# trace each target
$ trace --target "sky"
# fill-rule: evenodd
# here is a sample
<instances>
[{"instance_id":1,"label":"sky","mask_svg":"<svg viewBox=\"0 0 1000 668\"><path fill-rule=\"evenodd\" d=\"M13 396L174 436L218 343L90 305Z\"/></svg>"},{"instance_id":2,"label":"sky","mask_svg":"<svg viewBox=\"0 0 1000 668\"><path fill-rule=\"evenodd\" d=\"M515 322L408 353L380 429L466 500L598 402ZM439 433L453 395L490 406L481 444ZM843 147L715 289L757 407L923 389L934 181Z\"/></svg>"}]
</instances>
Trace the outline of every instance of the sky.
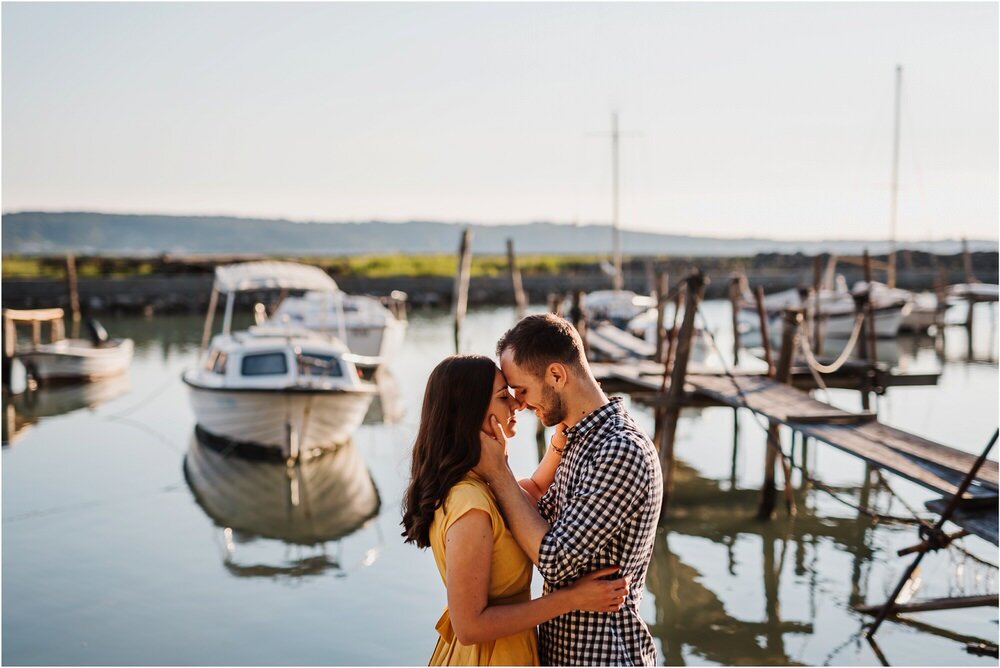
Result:
<instances>
[{"instance_id":1,"label":"sky","mask_svg":"<svg viewBox=\"0 0 1000 668\"><path fill-rule=\"evenodd\" d=\"M997 239L1000 195L998 172L998 3L597 3L6 3L2 4L2 209L231 215L304 221L429 220L494 224L531 222L608 223L612 214L611 113L620 118L620 215L623 228L664 233L733 237L885 239L889 237L895 67L903 66L897 231L899 240L958 238Z\"/></svg>"}]
</instances>

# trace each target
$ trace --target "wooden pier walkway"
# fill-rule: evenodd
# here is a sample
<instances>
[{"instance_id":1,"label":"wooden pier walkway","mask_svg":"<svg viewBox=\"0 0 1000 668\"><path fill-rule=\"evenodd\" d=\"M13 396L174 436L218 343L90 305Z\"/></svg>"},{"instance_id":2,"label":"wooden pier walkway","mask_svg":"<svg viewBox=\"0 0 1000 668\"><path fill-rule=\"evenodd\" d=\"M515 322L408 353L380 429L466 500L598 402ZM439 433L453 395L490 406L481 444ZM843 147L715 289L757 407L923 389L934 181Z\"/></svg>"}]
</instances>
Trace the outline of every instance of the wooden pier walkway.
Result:
<instances>
[{"instance_id":1,"label":"wooden pier walkway","mask_svg":"<svg viewBox=\"0 0 1000 668\"><path fill-rule=\"evenodd\" d=\"M729 375L689 366L685 379L684 405L712 405L748 409L764 417L772 424L780 424L859 458L883 470L900 476L946 497L955 494L965 475L976 460L975 455L878 422L873 414L848 412L814 399L805 391L759 374L740 372ZM997 540L997 496L1000 485L1000 467L995 460L987 460L976 476L973 484L963 496L965 506L953 518L956 524L996 544ZM611 388L634 392L639 400L654 404L662 403L666 396L663 380L663 366L652 362L626 364L590 364L596 377ZM927 508L934 510L944 501L930 501Z\"/></svg>"}]
</instances>

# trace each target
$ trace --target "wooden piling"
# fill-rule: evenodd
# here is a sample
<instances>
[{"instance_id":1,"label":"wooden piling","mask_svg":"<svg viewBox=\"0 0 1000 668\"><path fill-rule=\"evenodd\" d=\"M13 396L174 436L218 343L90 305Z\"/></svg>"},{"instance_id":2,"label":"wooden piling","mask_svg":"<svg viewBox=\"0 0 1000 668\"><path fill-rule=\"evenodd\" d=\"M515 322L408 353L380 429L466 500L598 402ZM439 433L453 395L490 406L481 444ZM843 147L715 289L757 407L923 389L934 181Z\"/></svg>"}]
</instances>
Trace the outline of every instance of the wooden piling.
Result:
<instances>
[{"instance_id":1,"label":"wooden piling","mask_svg":"<svg viewBox=\"0 0 1000 668\"><path fill-rule=\"evenodd\" d=\"M967 299L967 312L964 325L967 335L967 356L970 361L974 358L973 345L974 311L975 304L976 302L970 293Z\"/></svg>"},{"instance_id":2,"label":"wooden piling","mask_svg":"<svg viewBox=\"0 0 1000 668\"><path fill-rule=\"evenodd\" d=\"M731 314L733 337L733 366L739 365L739 353L741 346L740 342L739 321L739 316L740 304L742 300L741 285L741 279L739 275L734 273L730 278L729 287L729 297L731 308Z\"/></svg>"},{"instance_id":3,"label":"wooden piling","mask_svg":"<svg viewBox=\"0 0 1000 668\"><path fill-rule=\"evenodd\" d=\"M757 515L759 519L769 519L773 516L776 500L775 477L775 466L779 458L780 444L780 435L777 423L771 423L768 428L765 455L764 476ZM786 308L783 312L782 342L775 377L781 383L789 383L791 379L791 369L800 325L803 319L801 309ZM790 491L790 470L783 458L781 458L785 477L785 488Z\"/></svg>"},{"instance_id":4,"label":"wooden piling","mask_svg":"<svg viewBox=\"0 0 1000 668\"><path fill-rule=\"evenodd\" d=\"M765 356L765 360L768 368L767 373L768 377L774 377L775 372L775 368L772 357L772 348L770 338L768 320L764 305L764 292L762 286L757 286L755 290L756 303L760 329Z\"/></svg>"},{"instance_id":5,"label":"wooden piling","mask_svg":"<svg viewBox=\"0 0 1000 668\"><path fill-rule=\"evenodd\" d=\"M867 332L868 358L873 368L877 362L876 336L877 336L874 311L872 303L872 274L871 259L866 248L863 255L864 271L864 279L868 287L866 302L866 314L869 325Z\"/></svg>"},{"instance_id":6,"label":"wooden piling","mask_svg":"<svg viewBox=\"0 0 1000 668\"><path fill-rule=\"evenodd\" d=\"M675 299L675 308L671 330L669 335L668 348L664 362L665 370L664 380L672 368L676 356L677 344L680 329L678 324L680 312L685 305L685 289L678 289Z\"/></svg>"},{"instance_id":7,"label":"wooden piling","mask_svg":"<svg viewBox=\"0 0 1000 668\"><path fill-rule=\"evenodd\" d=\"M2 387L4 392L10 391L11 383L12 369L16 346L16 327L14 321L9 317L4 309L2 318L3 326L3 346L2 369Z\"/></svg>"},{"instance_id":8,"label":"wooden piling","mask_svg":"<svg viewBox=\"0 0 1000 668\"><path fill-rule=\"evenodd\" d=\"M573 293L572 302L569 319L577 330L583 343L585 355L589 360L590 351L588 336L588 330L584 307L585 297L583 290L576 289ZM552 312L558 315L560 308L559 300L552 303Z\"/></svg>"},{"instance_id":9,"label":"wooden piling","mask_svg":"<svg viewBox=\"0 0 1000 668\"><path fill-rule=\"evenodd\" d=\"M527 304L527 300L524 291L521 274L516 261L516 257L513 243L513 239L509 238L506 241L509 273L510 275L516 308L517 318L520 319L525 316Z\"/></svg>"},{"instance_id":10,"label":"wooden piling","mask_svg":"<svg viewBox=\"0 0 1000 668\"><path fill-rule=\"evenodd\" d=\"M813 322L812 341L813 347L817 355L822 354L824 345L823 336L823 318L820 295L822 288L822 259L821 255L815 255L813 265L813 289L815 296L813 308Z\"/></svg>"},{"instance_id":11,"label":"wooden piling","mask_svg":"<svg viewBox=\"0 0 1000 668\"><path fill-rule=\"evenodd\" d=\"M657 318L656 323L656 347L655 358L657 362L663 362L664 345L666 340L665 319L665 310L668 298L669 286L669 275L665 272L661 272L657 275L656 286Z\"/></svg>"},{"instance_id":12,"label":"wooden piling","mask_svg":"<svg viewBox=\"0 0 1000 668\"><path fill-rule=\"evenodd\" d=\"M684 395L684 384L694 330L694 322L704 291L707 280L697 268L685 279L687 296L683 322L679 334L676 355L671 373L670 385L667 394L666 408L663 415L663 426L660 432L660 459L663 476L663 504L660 517L661 524L665 521L670 497L673 491L673 483L675 464L675 440L677 424Z\"/></svg>"},{"instance_id":13,"label":"wooden piling","mask_svg":"<svg viewBox=\"0 0 1000 668\"><path fill-rule=\"evenodd\" d=\"M471 228L465 227L462 233L458 254L458 264L454 286L453 303L454 327L454 340L456 354L460 352L460 333L467 309L469 282L471 270L471 247L472 235Z\"/></svg>"},{"instance_id":14,"label":"wooden piling","mask_svg":"<svg viewBox=\"0 0 1000 668\"><path fill-rule=\"evenodd\" d=\"M962 250L965 281L965 283L972 283L976 282L973 272L971 254L969 250L967 238L962 238Z\"/></svg>"},{"instance_id":15,"label":"wooden piling","mask_svg":"<svg viewBox=\"0 0 1000 668\"><path fill-rule=\"evenodd\" d=\"M79 334L81 316L78 291L77 275L75 257L72 253L65 256L66 280L72 316L72 338L78 338Z\"/></svg>"}]
</instances>

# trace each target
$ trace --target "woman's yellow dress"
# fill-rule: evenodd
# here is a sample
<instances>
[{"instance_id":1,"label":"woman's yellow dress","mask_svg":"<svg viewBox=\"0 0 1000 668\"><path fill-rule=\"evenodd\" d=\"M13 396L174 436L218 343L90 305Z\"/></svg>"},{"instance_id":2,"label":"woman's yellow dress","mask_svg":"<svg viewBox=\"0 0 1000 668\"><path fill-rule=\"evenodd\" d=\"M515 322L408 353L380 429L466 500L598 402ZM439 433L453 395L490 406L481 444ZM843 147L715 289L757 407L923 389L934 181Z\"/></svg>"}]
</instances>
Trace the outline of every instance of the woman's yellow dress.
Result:
<instances>
[{"instance_id":1,"label":"woman's yellow dress","mask_svg":"<svg viewBox=\"0 0 1000 668\"><path fill-rule=\"evenodd\" d=\"M477 509L487 512L491 517L493 528L493 546L488 597L490 606L530 601L531 591L532 563L519 546L507 527L494 497L487 484L474 473L471 472L451 489L443 505L436 510L430 529L430 543L442 580L447 583L447 566L445 558L445 535L452 524L470 510ZM439 637L428 665L539 665L536 630L532 628L516 634L480 644L466 645L459 643L452 629L449 612L446 607L436 626Z\"/></svg>"}]
</instances>

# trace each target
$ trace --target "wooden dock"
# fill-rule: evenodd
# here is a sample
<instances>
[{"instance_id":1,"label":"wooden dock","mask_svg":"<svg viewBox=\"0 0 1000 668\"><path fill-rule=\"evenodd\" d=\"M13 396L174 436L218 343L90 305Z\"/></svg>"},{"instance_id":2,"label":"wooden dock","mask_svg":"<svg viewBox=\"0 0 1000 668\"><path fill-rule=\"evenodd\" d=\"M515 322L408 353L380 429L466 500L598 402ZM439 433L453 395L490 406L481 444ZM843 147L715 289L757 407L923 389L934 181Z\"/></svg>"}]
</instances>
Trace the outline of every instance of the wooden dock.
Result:
<instances>
[{"instance_id":1,"label":"wooden dock","mask_svg":"<svg viewBox=\"0 0 1000 668\"><path fill-rule=\"evenodd\" d=\"M976 459L974 455L880 423L869 414L850 413L814 399L804 391L759 374L741 373L729 375L690 367L685 379L685 404L723 406L749 409L773 422L787 426L798 432L856 456L882 469L899 475L943 495L954 494L964 475ZM650 403L651 395L662 387L662 366L650 362L639 365L607 364L595 363L591 365L598 380L610 381L621 389L629 387ZM990 460L981 469L967 497L996 497L1000 478L997 462ZM660 375L653 375L659 369Z\"/></svg>"}]
</instances>

